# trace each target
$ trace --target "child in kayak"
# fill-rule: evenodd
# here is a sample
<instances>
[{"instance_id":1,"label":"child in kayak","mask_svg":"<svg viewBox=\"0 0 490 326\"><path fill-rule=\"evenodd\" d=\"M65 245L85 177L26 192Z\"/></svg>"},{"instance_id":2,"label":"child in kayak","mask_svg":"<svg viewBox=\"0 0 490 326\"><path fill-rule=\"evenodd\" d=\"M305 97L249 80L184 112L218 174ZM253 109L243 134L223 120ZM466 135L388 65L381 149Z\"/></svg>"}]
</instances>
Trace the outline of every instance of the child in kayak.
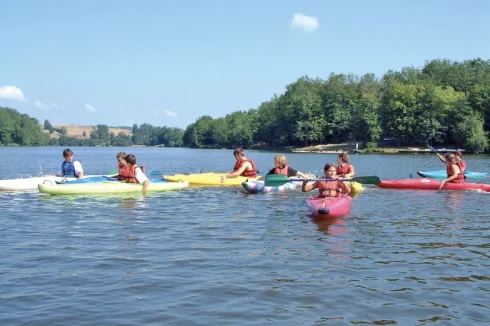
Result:
<instances>
[{"instance_id":1,"label":"child in kayak","mask_svg":"<svg viewBox=\"0 0 490 326\"><path fill-rule=\"evenodd\" d=\"M464 160L462 160L462 153L461 151L457 151L455 155L455 159L458 164L462 174L464 175L466 168L466 164ZM447 164L446 159L446 157L441 155L442 154L437 153L437 154L439 158L443 163ZM466 180L466 175L465 178ZM447 154L446 155L447 157Z\"/></svg>"},{"instance_id":2,"label":"child in kayak","mask_svg":"<svg viewBox=\"0 0 490 326\"><path fill-rule=\"evenodd\" d=\"M118 178L122 175L124 175L124 171L128 168L128 165L125 159L127 155L125 152L119 152L116 157L118 164L118 175L114 176L114 178ZM144 166L139 166L144 174L146 173Z\"/></svg>"},{"instance_id":3,"label":"child in kayak","mask_svg":"<svg viewBox=\"0 0 490 326\"><path fill-rule=\"evenodd\" d=\"M318 188L318 197L339 197L343 194L349 194L351 191L350 187L347 182L342 182L336 174L336 166L332 163L327 163L324 167L324 175L325 180L320 180L313 183L314 184L307 185L308 179L305 177L307 176L303 177L302 192L307 192Z\"/></svg>"},{"instance_id":4,"label":"child in kayak","mask_svg":"<svg viewBox=\"0 0 490 326\"><path fill-rule=\"evenodd\" d=\"M134 154L129 154L124 158L127 164L127 168L123 168L120 172L119 179L124 182L133 183L139 183L143 185L142 192L145 193L149 183L148 179L139 166L137 166L136 157Z\"/></svg>"},{"instance_id":5,"label":"child in kayak","mask_svg":"<svg viewBox=\"0 0 490 326\"><path fill-rule=\"evenodd\" d=\"M337 161L338 165L336 169L336 174L341 177L344 178L351 178L355 175L355 171L353 166L349 163L349 157L347 153L343 152L338 154L338 156Z\"/></svg>"},{"instance_id":6,"label":"child in kayak","mask_svg":"<svg viewBox=\"0 0 490 326\"><path fill-rule=\"evenodd\" d=\"M257 178L257 171L256 166L253 160L246 158L245 154L245 150L242 148L238 148L234 150L233 154L236 160L236 162L234 166L234 170L221 177L221 182L224 182L228 178L235 178L239 176L243 176L253 178Z\"/></svg>"},{"instance_id":7,"label":"child in kayak","mask_svg":"<svg viewBox=\"0 0 490 326\"><path fill-rule=\"evenodd\" d=\"M298 176L303 178L307 176L306 175L296 170L289 166L288 165L286 158L284 155L278 155L274 157L274 165L275 167L268 172L267 175L276 174L281 174L289 178L290 177Z\"/></svg>"},{"instance_id":8,"label":"child in kayak","mask_svg":"<svg viewBox=\"0 0 490 326\"><path fill-rule=\"evenodd\" d=\"M441 183L440 189L443 187L446 182L453 183L465 183L464 174L460 167L460 163L456 160L456 155L452 153L448 153L445 155L445 159L447 166L447 179L443 180Z\"/></svg>"},{"instance_id":9,"label":"child in kayak","mask_svg":"<svg viewBox=\"0 0 490 326\"><path fill-rule=\"evenodd\" d=\"M59 176L64 177L74 177L78 179L83 178L84 174L84 172L81 163L78 161L74 161L73 158L73 153L70 148L66 148L63 152L63 156L65 160L62 164L61 167L61 174L59 174Z\"/></svg>"}]
</instances>

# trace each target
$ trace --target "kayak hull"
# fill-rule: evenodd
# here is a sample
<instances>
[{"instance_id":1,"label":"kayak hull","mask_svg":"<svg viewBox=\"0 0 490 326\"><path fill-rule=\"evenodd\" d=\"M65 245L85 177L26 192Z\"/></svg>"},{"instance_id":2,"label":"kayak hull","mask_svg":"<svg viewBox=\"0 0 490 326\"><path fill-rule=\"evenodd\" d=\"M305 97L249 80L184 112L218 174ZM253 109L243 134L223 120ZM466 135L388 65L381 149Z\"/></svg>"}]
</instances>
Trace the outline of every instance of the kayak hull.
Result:
<instances>
[{"instance_id":1,"label":"kayak hull","mask_svg":"<svg viewBox=\"0 0 490 326\"><path fill-rule=\"evenodd\" d=\"M310 210L311 216L316 217L326 218L333 217L340 217L345 215L350 212L352 199L350 196L344 195L340 197L327 197L323 198L315 197L309 197L306 202Z\"/></svg>"},{"instance_id":2,"label":"kayak hull","mask_svg":"<svg viewBox=\"0 0 490 326\"><path fill-rule=\"evenodd\" d=\"M39 184L37 189L41 192L53 195L74 195L97 194L108 194L131 193L142 193L142 184L108 181L104 182L77 184ZM164 182L163 180L160 182L150 182L147 189L147 192L159 192L182 189L188 187L188 182Z\"/></svg>"},{"instance_id":3,"label":"kayak hull","mask_svg":"<svg viewBox=\"0 0 490 326\"><path fill-rule=\"evenodd\" d=\"M244 177L240 176L235 178L226 178L223 183L220 178L226 174L224 173L199 173L197 174L183 174L167 175L163 175L163 179L172 182L187 182L191 185L216 186L239 186L244 182L251 181L255 181L259 178L252 178Z\"/></svg>"},{"instance_id":4,"label":"kayak hull","mask_svg":"<svg viewBox=\"0 0 490 326\"><path fill-rule=\"evenodd\" d=\"M284 192L294 190L301 189L302 181L294 181L288 182L283 185L279 186L265 186L264 181L259 180L257 181L252 181L242 182L242 186L247 192L256 194L257 193L262 193L260 192L269 193ZM350 195L355 196L359 194L362 190L362 184L355 182L350 182L351 191Z\"/></svg>"},{"instance_id":5,"label":"kayak hull","mask_svg":"<svg viewBox=\"0 0 490 326\"><path fill-rule=\"evenodd\" d=\"M279 186L265 186L265 182L261 180L259 181L250 181L242 182L242 185L245 190L250 193L272 193L289 191L297 189L301 189L302 182L288 182L283 185Z\"/></svg>"},{"instance_id":6,"label":"kayak hull","mask_svg":"<svg viewBox=\"0 0 490 326\"><path fill-rule=\"evenodd\" d=\"M414 179L394 180L385 180L376 185L382 188L397 189L427 190L482 190L480 191L490 192L490 184L486 184L470 183L467 182L463 183L445 183L442 189L440 189L441 181L425 178L412 178Z\"/></svg>"},{"instance_id":7,"label":"kayak hull","mask_svg":"<svg viewBox=\"0 0 490 326\"><path fill-rule=\"evenodd\" d=\"M67 179L65 178L61 180L56 180L55 183L58 184L79 184L92 183L108 181L119 181L118 179L112 178L108 176L90 176L85 178L79 179L72 179L74 178Z\"/></svg>"},{"instance_id":8,"label":"kayak hull","mask_svg":"<svg viewBox=\"0 0 490 326\"><path fill-rule=\"evenodd\" d=\"M448 176L446 170L438 170L436 171L417 171L417 174L422 177L429 178L440 179L444 179ZM482 172L477 172L465 171L465 176L468 178L484 178L487 174L488 173Z\"/></svg>"},{"instance_id":9,"label":"kayak hull","mask_svg":"<svg viewBox=\"0 0 490 326\"><path fill-rule=\"evenodd\" d=\"M38 190L38 184L44 183L53 184L57 182L61 182L64 180L71 181L78 180L75 178L69 178L59 177L52 175L49 175L41 177L25 178L18 179L0 180L0 190L7 191L15 191ZM95 175L91 176L89 175L84 178L101 177Z\"/></svg>"}]
</instances>

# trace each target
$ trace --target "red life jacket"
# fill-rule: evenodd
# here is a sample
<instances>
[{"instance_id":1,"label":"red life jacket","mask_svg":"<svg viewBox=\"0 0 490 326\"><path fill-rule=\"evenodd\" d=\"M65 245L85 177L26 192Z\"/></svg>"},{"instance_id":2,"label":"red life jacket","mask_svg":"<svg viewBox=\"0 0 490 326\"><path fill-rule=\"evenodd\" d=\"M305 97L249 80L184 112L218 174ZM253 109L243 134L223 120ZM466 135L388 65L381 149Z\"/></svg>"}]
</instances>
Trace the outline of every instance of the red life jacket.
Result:
<instances>
[{"instance_id":1,"label":"red life jacket","mask_svg":"<svg viewBox=\"0 0 490 326\"><path fill-rule=\"evenodd\" d=\"M281 174L287 177L288 177L288 173L289 167L287 164L284 168L280 169L276 167L274 170L274 174Z\"/></svg>"},{"instance_id":2,"label":"red life jacket","mask_svg":"<svg viewBox=\"0 0 490 326\"><path fill-rule=\"evenodd\" d=\"M459 168L460 172L457 177L457 178L450 181L448 182L455 183L463 183L465 182L464 177L464 172L462 172L463 170L460 165L460 163L449 163L451 164L447 164L447 177L453 176L452 165L457 165Z\"/></svg>"},{"instance_id":3,"label":"red life jacket","mask_svg":"<svg viewBox=\"0 0 490 326\"><path fill-rule=\"evenodd\" d=\"M345 163L345 165L344 166L338 165L336 169L336 174L342 177L344 177L349 173L350 167L351 165L349 163Z\"/></svg>"},{"instance_id":4,"label":"red life jacket","mask_svg":"<svg viewBox=\"0 0 490 326\"><path fill-rule=\"evenodd\" d=\"M119 170L120 174L119 175L119 180L128 182L129 183L138 183L137 179L135 177L135 170L137 167L135 164L133 167L127 166L125 169Z\"/></svg>"},{"instance_id":5,"label":"red life jacket","mask_svg":"<svg viewBox=\"0 0 490 326\"><path fill-rule=\"evenodd\" d=\"M250 177L255 177L257 176L257 172L255 162L254 164L253 160L248 159L246 160L241 160L236 162L234 167L234 171L235 171L239 170L244 163L249 162L250 162L252 166L252 170L249 171L245 170L241 175L241 176Z\"/></svg>"},{"instance_id":6,"label":"red life jacket","mask_svg":"<svg viewBox=\"0 0 490 326\"><path fill-rule=\"evenodd\" d=\"M338 181L318 181L318 197L340 197L341 193Z\"/></svg>"},{"instance_id":7,"label":"red life jacket","mask_svg":"<svg viewBox=\"0 0 490 326\"><path fill-rule=\"evenodd\" d=\"M462 174L464 174L466 169L466 164L464 160L460 160L459 163L460 169Z\"/></svg>"}]
</instances>

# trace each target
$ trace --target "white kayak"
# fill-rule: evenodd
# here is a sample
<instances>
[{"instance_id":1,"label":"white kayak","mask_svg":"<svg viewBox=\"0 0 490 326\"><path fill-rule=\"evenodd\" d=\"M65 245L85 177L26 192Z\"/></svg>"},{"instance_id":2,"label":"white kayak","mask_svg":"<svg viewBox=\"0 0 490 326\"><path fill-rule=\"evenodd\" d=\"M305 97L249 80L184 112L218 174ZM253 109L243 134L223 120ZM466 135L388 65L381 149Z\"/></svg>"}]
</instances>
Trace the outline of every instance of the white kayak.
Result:
<instances>
[{"instance_id":1,"label":"white kayak","mask_svg":"<svg viewBox=\"0 0 490 326\"><path fill-rule=\"evenodd\" d=\"M72 178L58 177L54 175L45 175L47 176L38 177L24 178L4 180L0 180L0 190L9 191L37 190L37 185L45 182L53 184L57 181L59 182L64 180L69 181L77 180L76 178ZM95 177L89 175L84 178Z\"/></svg>"},{"instance_id":2,"label":"white kayak","mask_svg":"<svg viewBox=\"0 0 490 326\"><path fill-rule=\"evenodd\" d=\"M42 183L38 185L38 190L43 193L54 195L72 195L95 194L104 194L133 193L142 193L142 185L140 184L115 181L106 181L104 182L93 183L71 184L67 183L63 184L50 184ZM182 189L188 187L189 183L187 182L166 182L162 180L161 182L150 182L147 188L147 192L158 192Z\"/></svg>"}]
</instances>

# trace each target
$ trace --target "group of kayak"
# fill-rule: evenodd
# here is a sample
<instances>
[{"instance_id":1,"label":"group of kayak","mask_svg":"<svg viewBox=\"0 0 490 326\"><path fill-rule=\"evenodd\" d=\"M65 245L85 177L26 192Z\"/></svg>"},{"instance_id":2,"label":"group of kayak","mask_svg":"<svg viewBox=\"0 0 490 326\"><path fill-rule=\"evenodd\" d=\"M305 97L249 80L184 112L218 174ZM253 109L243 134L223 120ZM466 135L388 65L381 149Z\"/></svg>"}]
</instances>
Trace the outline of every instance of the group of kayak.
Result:
<instances>
[{"instance_id":1,"label":"group of kayak","mask_svg":"<svg viewBox=\"0 0 490 326\"><path fill-rule=\"evenodd\" d=\"M303 192L308 192L318 188L318 195L309 197L306 202L311 209L312 215L335 216L340 216L348 213L353 196L362 190L362 184L354 181L349 181L355 174L354 168L349 162L348 153L339 153L337 159L337 166L331 163L326 164L324 168L324 176L317 179L299 171L288 165L286 157L282 155L274 156L274 167L263 177L258 176L255 161L246 157L244 148L236 148L233 153L236 162L232 171L225 174L175 175L164 175L163 178L168 181L187 181L193 184L210 185L242 185L248 193L271 192L279 192L301 188Z\"/></svg>"},{"instance_id":2,"label":"group of kayak","mask_svg":"<svg viewBox=\"0 0 490 326\"><path fill-rule=\"evenodd\" d=\"M349 162L349 155L344 152L337 154L337 165L328 162L324 167L324 175L319 178L299 171L289 166L284 155L274 156L274 167L264 176L259 176L254 160L246 158L244 148L236 148L233 153L236 162L232 171L225 173L209 173L162 175L158 172L158 178L146 177L144 168L138 165L134 155L121 152L117 154L118 171L110 175L85 175L81 163L73 159L73 152L67 148L63 152L64 161L59 175L35 178L8 180L0 180L0 190L18 190L37 189L41 192L56 195L134 193L182 189L191 185L214 186L225 186L242 185L246 192L251 193L279 192L297 189L307 192L317 189L317 195L308 197L307 204L313 216L326 217L343 216L349 212L352 200L362 189L362 184L374 184L380 187L396 189L455 190L475 189L490 192L490 184L467 183L464 178L484 177L486 173L467 172L465 163L461 158L461 154L457 155L450 153L443 157L438 153L439 158L446 164L446 170L417 173L422 176L431 178L417 178L402 180L380 180L378 176L355 177L355 169ZM439 181L434 178L444 179Z\"/></svg>"}]
</instances>

